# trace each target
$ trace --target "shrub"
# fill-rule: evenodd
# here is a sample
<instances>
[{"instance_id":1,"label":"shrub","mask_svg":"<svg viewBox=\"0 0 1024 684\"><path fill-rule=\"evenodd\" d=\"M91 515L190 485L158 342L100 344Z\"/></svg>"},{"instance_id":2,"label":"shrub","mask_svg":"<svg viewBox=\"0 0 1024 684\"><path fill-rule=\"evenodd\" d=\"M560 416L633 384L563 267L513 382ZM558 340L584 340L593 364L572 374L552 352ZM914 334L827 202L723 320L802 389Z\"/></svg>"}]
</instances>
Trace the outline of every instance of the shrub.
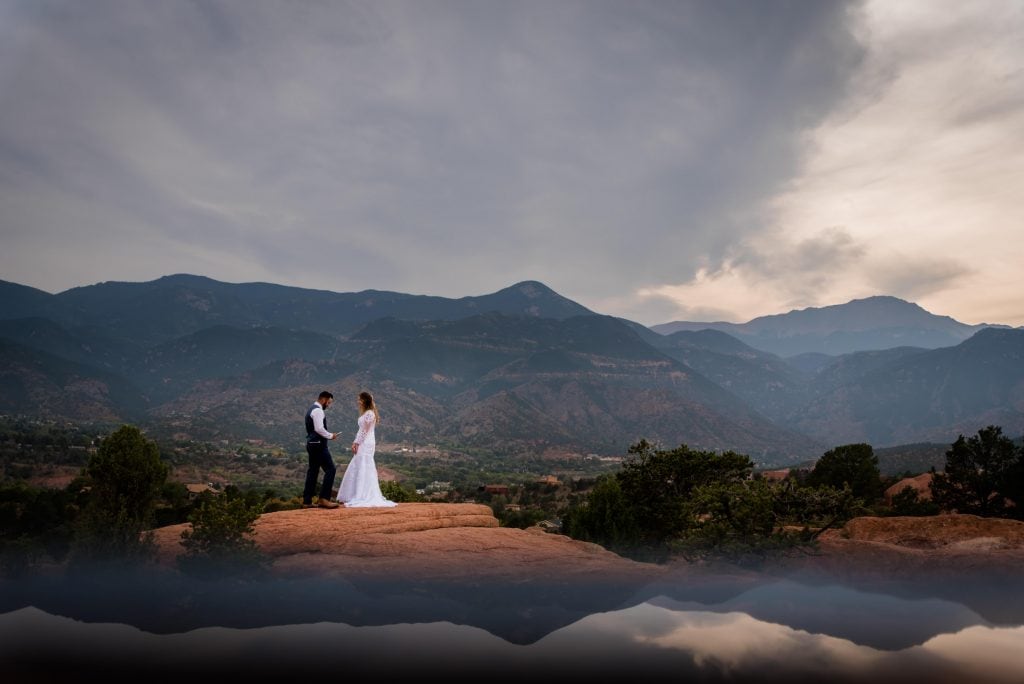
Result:
<instances>
[{"instance_id":1,"label":"shrub","mask_svg":"<svg viewBox=\"0 0 1024 684\"><path fill-rule=\"evenodd\" d=\"M936 515L940 510L939 506L933 501L921 499L917 490L908 485L893 496L890 515L897 516L923 516Z\"/></svg>"},{"instance_id":2,"label":"shrub","mask_svg":"<svg viewBox=\"0 0 1024 684\"><path fill-rule=\"evenodd\" d=\"M413 490L407 489L397 482L385 480L380 483L381 491L384 497L397 503L416 502L420 502L425 501L425 497L419 494Z\"/></svg>"},{"instance_id":3,"label":"shrub","mask_svg":"<svg viewBox=\"0 0 1024 684\"><path fill-rule=\"evenodd\" d=\"M187 573L204 577L211 577L223 575L256 575L263 571L268 560L261 552L251 536L254 531L254 523L261 515L262 505L251 505L242 497L233 497L223 494L205 499L189 517L192 527L182 533L182 544L187 552L178 558L178 566Z\"/></svg>"}]
</instances>

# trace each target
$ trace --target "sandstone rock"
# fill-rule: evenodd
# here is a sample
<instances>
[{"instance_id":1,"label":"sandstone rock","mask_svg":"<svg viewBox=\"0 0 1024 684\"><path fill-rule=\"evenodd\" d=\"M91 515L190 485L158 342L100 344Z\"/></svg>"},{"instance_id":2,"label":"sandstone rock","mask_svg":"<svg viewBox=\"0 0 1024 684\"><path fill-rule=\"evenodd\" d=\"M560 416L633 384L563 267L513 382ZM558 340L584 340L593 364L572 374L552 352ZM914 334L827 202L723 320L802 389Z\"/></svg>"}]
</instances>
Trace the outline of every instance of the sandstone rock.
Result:
<instances>
[{"instance_id":1,"label":"sandstone rock","mask_svg":"<svg viewBox=\"0 0 1024 684\"><path fill-rule=\"evenodd\" d=\"M516 584L535 582L643 584L695 576L699 569L691 563L675 562L665 566L628 560L597 545L534 529L500 528L489 507L479 504L404 503L390 509L306 509L263 514L255 524L254 537L261 550L272 558L272 572L279 576L384 581L401 579ZM950 578L976 571L1016 578L1024 565L1024 522L959 514L922 517L864 517L851 520L842 529L824 532L816 549L771 563L786 572L797 571L846 577L861 576L891 579L914 577ZM161 563L171 566L182 549L179 538L188 525L175 525L154 530Z\"/></svg>"},{"instance_id":2,"label":"sandstone rock","mask_svg":"<svg viewBox=\"0 0 1024 684\"><path fill-rule=\"evenodd\" d=\"M1024 577L1024 522L962 514L945 514L925 517L864 517L852 519L841 530L830 530L820 535L818 549L809 554L786 559L778 564L785 570L828 575L844 580L872 578L889 582L916 579L922 581L969 581L969 577L1002 578L1016 583Z\"/></svg>"},{"instance_id":3,"label":"sandstone rock","mask_svg":"<svg viewBox=\"0 0 1024 684\"><path fill-rule=\"evenodd\" d=\"M861 517L851 520L840 530L829 530L822 537L832 539L837 538L884 543L913 548L927 548L938 549L956 543L979 538L993 538L1002 540L1005 548L1024 548L1024 522L999 518L988 518L967 514L943 514L934 516L912 517Z\"/></svg>"},{"instance_id":4,"label":"sandstone rock","mask_svg":"<svg viewBox=\"0 0 1024 684\"><path fill-rule=\"evenodd\" d=\"M823 532L816 550L775 561L770 571L791 578L851 586L870 592L897 592L902 595L945 599L966 605L995 624L1020 624L1020 596L1024 595L1024 522L962 514L945 514L925 517L865 517L852 519L843 529Z\"/></svg>"},{"instance_id":5,"label":"sandstone rock","mask_svg":"<svg viewBox=\"0 0 1024 684\"><path fill-rule=\"evenodd\" d=\"M913 478L904 478L884 491L884 499L887 505L892 505L893 497L907 487L911 487L917 493L919 500L932 500L931 484L933 477L932 473L924 473Z\"/></svg>"},{"instance_id":6,"label":"sandstone rock","mask_svg":"<svg viewBox=\"0 0 1024 684\"><path fill-rule=\"evenodd\" d=\"M255 524L254 538L262 551L273 558L273 573L291 576L310 576L517 582L590 580L597 581L647 580L665 572L661 566L627 560L598 545L535 529L500 528L488 505L476 504L403 503L393 508L337 509L304 509L263 514ZM170 565L183 550L179 540L188 524L163 527L154 531L160 562Z\"/></svg>"}]
</instances>

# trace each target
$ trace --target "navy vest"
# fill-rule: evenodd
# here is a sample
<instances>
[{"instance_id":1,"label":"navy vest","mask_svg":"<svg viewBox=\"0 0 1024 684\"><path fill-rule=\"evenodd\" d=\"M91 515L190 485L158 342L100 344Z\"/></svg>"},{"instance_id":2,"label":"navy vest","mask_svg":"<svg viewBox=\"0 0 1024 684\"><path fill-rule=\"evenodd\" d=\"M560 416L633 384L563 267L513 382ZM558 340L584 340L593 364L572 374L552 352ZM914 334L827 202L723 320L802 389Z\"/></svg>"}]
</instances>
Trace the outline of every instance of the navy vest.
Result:
<instances>
[{"instance_id":1,"label":"navy vest","mask_svg":"<svg viewBox=\"0 0 1024 684\"><path fill-rule=\"evenodd\" d=\"M307 411L305 415L305 424L307 432L307 444L319 443L323 444L327 444L327 439L315 431L313 418L312 417L312 412L314 408L320 407L319 403L314 403ZM327 430L326 423L326 413L324 419L324 429Z\"/></svg>"}]
</instances>

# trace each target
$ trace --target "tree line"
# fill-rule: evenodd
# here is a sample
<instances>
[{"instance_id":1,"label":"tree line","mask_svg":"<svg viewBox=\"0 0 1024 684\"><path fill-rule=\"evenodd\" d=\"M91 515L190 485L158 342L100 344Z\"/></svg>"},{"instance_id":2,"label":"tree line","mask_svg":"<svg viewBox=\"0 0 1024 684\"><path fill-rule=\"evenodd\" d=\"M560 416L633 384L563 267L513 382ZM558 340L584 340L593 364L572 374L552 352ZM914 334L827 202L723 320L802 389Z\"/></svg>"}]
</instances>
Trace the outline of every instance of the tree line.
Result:
<instances>
[{"instance_id":1,"label":"tree line","mask_svg":"<svg viewBox=\"0 0 1024 684\"><path fill-rule=\"evenodd\" d=\"M811 544L826 530L842 525L854 516L868 514L931 515L942 511L1024 519L1024 448L1006 437L999 426L988 426L967 439L962 435L947 449L945 470L939 474L932 467L931 500L924 500L910 487L896 494L888 511L880 505L884 484L872 446L864 443L840 445L824 453L811 470L793 470L780 482L755 475L750 457L738 453L695 450L685 444L673 449L658 449L644 439L630 447L619 471L599 478L590 493L563 514L563 529L570 537L595 542L626 556L659 561L677 553L686 556L720 555L761 558L769 551Z\"/></svg>"}]
</instances>

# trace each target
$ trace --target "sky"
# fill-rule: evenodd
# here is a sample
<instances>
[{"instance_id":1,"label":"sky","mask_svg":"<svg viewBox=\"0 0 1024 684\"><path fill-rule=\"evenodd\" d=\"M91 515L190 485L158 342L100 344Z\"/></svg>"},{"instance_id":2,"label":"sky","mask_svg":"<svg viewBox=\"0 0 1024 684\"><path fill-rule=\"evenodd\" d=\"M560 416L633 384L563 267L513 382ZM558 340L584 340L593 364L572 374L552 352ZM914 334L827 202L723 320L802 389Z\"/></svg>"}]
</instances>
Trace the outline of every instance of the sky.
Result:
<instances>
[{"instance_id":1,"label":"sky","mask_svg":"<svg viewBox=\"0 0 1024 684\"><path fill-rule=\"evenodd\" d=\"M268 1L0 0L0 279L54 292L105 281L145 281L181 272L232 282L267 282L344 292L374 289L454 297L488 294L523 280L537 280L595 311L651 325L675 320L744 322L758 316L878 295L893 295L967 323L1024 324L1024 3L1019 0L744 1L546 0Z\"/></svg>"}]
</instances>

